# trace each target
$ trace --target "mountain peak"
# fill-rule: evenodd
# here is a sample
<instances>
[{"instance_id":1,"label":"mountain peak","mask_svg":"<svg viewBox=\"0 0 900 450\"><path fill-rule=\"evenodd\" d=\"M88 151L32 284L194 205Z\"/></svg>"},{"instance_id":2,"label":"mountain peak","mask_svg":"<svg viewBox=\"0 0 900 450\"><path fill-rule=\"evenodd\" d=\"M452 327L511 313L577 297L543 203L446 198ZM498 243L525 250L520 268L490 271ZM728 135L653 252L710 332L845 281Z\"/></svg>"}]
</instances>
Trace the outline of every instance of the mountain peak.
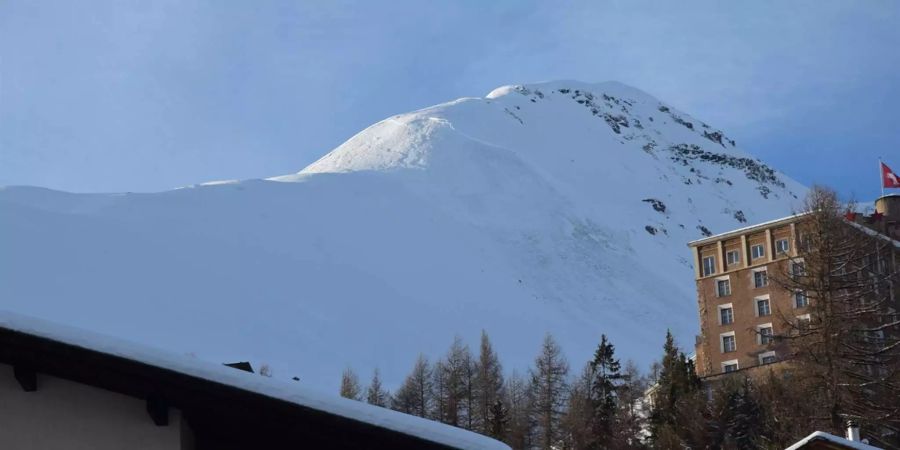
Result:
<instances>
[{"instance_id":1,"label":"mountain peak","mask_svg":"<svg viewBox=\"0 0 900 450\"><path fill-rule=\"evenodd\" d=\"M574 80L554 80L541 82L512 85L505 85L497 88L490 92L485 98L492 99L499 98L505 95L512 93L522 92L524 90L533 91L550 92L559 91L560 89L572 91L577 90L586 92L618 94L636 99L655 99L649 94L636 88L618 81L610 81L591 83Z\"/></svg>"},{"instance_id":2,"label":"mountain peak","mask_svg":"<svg viewBox=\"0 0 900 450\"><path fill-rule=\"evenodd\" d=\"M622 353L645 365L655 356L667 328L688 343L697 329L694 277L685 243L705 235L790 214L805 188L742 150L726 133L623 83L552 82L500 87L484 98L466 98L391 117L372 125L297 174L261 181L205 185L155 194L90 196L17 189L0 190L0 244L9 263L2 270L7 309L218 360L245 358L271 363L278 373L295 375L317 389L330 390L348 363L363 371L380 366L387 386L399 384L416 354L441 355L454 334L474 338L487 329L509 367L526 368L546 331L554 334L573 361L589 359L599 331L608 335ZM199 319L205 332L197 334Z\"/></svg>"}]
</instances>

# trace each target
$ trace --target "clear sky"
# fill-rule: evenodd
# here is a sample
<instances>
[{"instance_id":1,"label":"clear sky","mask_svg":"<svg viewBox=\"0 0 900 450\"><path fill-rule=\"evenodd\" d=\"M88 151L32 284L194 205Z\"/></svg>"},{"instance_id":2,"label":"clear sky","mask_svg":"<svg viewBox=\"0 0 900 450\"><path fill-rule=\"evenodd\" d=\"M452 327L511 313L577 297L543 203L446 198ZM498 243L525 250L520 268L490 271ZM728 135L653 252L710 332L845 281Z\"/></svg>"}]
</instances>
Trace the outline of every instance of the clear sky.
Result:
<instances>
[{"instance_id":1,"label":"clear sky","mask_svg":"<svg viewBox=\"0 0 900 450\"><path fill-rule=\"evenodd\" d=\"M483 96L499 85L556 79L616 80L638 87L736 137L740 145L803 183L825 183L847 196L868 201L879 193L877 159L880 155L900 171L900 2L895 0L723 1L429 1L425 0L343 1L34 1L0 0L0 185L27 184L79 192L156 191L209 180L255 178L295 172L372 123L385 117L465 96Z\"/></svg>"}]
</instances>

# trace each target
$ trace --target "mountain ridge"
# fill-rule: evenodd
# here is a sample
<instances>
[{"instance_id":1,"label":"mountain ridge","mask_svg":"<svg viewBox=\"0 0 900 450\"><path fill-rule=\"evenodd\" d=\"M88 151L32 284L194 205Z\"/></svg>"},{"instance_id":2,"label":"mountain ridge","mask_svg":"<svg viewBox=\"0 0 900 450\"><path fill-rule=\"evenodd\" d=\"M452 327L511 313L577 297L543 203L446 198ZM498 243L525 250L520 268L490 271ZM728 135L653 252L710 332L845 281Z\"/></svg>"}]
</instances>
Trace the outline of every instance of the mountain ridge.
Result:
<instances>
[{"instance_id":1,"label":"mountain ridge","mask_svg":"<svg viewBox=\"0 0 900 450\"><path fill-rule=\"evenodd\" d=\"M689 348L697 324L692 271L686 243L700 236L790 214L805 188L742 150L726 133L623 83L554 82L499 87L483 98L465 98L394 116L371 125L299 172L263 180L207 183L153 194L68 194L33 188L0 188L0 246L9 250L0 260L0 280L7 297L1 307L215 360L249 359L270 364L278 375L294 376L321 390L335 389L346 365L365 372L379 366L388 385L398 384L419 352L438 358L457 334L473 340L485 328L508 367L522 369L530 363L545 332L554 333L574 364L588 358L601 332L609 335L624 357L645 365L657 356L667 327Z\"/></svg>"}]
</instances>

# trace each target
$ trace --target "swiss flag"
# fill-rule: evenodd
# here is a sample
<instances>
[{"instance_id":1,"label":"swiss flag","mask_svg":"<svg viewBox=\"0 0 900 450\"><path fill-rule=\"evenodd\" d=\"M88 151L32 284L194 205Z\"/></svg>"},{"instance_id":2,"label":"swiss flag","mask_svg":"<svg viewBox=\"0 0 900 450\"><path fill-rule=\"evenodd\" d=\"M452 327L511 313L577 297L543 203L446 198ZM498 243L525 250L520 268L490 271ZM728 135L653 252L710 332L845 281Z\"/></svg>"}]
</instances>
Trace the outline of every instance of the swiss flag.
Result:
<instances>
[{"instance_id":1,"label":"swiss flag","mask_svg":"<svg viewBox=\"0 0 900 450\"><path fill-rule=\"evenodd\" d=\"M883 187L888 188L900 188L900 177L896 174L885 164L881 162L881 169L882 175Z\"/></svg>"}]
</instances>

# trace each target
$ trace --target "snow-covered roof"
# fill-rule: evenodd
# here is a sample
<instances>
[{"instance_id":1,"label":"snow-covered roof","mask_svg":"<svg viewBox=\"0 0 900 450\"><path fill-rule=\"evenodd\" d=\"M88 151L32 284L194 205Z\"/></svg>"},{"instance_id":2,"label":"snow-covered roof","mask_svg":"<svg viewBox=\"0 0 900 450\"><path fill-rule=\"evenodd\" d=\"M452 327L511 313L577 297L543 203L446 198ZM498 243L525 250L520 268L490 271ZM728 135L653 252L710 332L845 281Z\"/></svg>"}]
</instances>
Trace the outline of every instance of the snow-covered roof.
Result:
<instances>
[{"instance_id":1,"label":"snow-covered roof","mask_svg":"<svg viewBox=\"0 0 900 450\"><path fill-rule=\"evenodd\" d=\"M883 449L859 442L853 441L827 433L819 431L816 431L786 449L787 450L797 450L814 441L823 440L844 446L851 449L868 450L881 450Z\"/></svg>"},{"instance_id":2,"label":"snow-covered roof","mask_svg":"<svg viewBox=\"0 0 900 450\"><path fill-rule=\"evenodd\" d=\"M496 440L466 430L356 401L312 391L301 384L265 377L187 356L175 354L111 337L6 311L0 311L0 328L42 338L168 370L253 393L409 435L455 448L509 450L508 446Z\"/></svg>"},{"instance_id":3,"label":"snow-covered roof","mask_svg":"<svg viewBox=\"0 0 900 450\"><path fill-rule=\"evenodd\" d=\"M884 240L891 244L896 248L900 249L900 241L895 240L877 231L851 221L847 221L850 225L858 229L868 235L876 238Z\"/></svg>"},{"instance_id":4,"label":"snow-covered roof","mask_svg":"<svg viewBox=\"0 0 900 450\"><path fill-rule=\"evenodd\" d=\"M718 234L689 242L688 246L692 247L709 243L724 239L730 237L743 234L757 230L764 229L775 225L792 222L803 216L809 214L809 212L804 212L749 226ZM877 231L854 222L845 220L845 222L871 236L883 239L887 241L896 247L900 249L900 241L895 240Z\"/></svg>"},{"instance_id":5,"label":"snow-covered roof","mask_svg":"<svg viewBox=\"0 0 900 450\"><path fill-rule=\"evenodd\" d=\"M803 212L772 220L744 227L691 241L687 245L691 247L717 241L729 237L746 233L784 223L790 223L809 213L807 212Z\"/></svg>"}]
</instances>

